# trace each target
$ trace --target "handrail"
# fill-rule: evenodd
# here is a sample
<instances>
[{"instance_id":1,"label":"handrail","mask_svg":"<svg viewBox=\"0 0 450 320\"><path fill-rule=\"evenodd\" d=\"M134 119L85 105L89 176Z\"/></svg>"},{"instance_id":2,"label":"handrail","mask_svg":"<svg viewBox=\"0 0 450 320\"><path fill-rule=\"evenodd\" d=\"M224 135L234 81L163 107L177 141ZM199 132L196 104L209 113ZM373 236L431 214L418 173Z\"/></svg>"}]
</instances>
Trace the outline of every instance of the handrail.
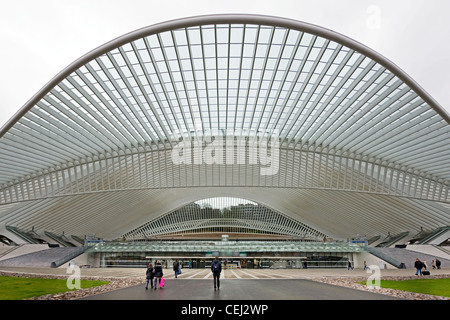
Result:
<instances>
[{"instance_id":1,"label":"handrail","mask_svg":"<svg viewBox=\"0 0 450 320\"><path fill-rule=\"evenodd\" d=\"M383 260L388 263L400 269L405 269L406 267L404 263L397 260L379 251L372 247L367 247L367 250L372 254Z\"/></svg>"},{"instance_id":2,"label":"handrail","mask_svg":"<svg viewBox=\"0 0 450 320\"><path fill-rule=\"evenodd\" d=\"M439 250L447 255L449 255L450 257L450 248L448 248L443 246L435 245L431 245L438 250Z\"/></svg>"},{"instance_id":3,"label":"handrail","mask_svg":"<svg viewBox=\"0 0 450 320\"><path fill-rule=\"evenodd\" d=\"M389 247L405 237L410 233L407 231L405 232L403 232L396 235L387 237L384 241L377 245L379 247Z\"/></svg>"},{"instance_id":4,"label":"handrail","mask_svg":"<svg viewBox=\"0 0 450 320\"><path fill-rule=\"evenodd\" d=\"M7 230L13 233L29 243L34 244L39 244L39 241L38 241L31 236L26 232L19 229L19 228L7 225L5 226Z\"/></svg>"},{"instance_id":5,"label":"handrail","mask_svg":"<svg viewBox=\"0 0 450 320\"><path fill-rule=\"evenodd\" d=\"M9 248L5 251L1 253L0 254L0 258L5 256L22 246L24 245L22 244L19 245L9 246Z\"/></svg>"},{"instance_id":6,"label":"handrail","mask_svg":"<svg viewBox=\"0 0 450 320\"><path fill-rule=\"evenodd\" d=\"M59 259L52 262L50 266L53 268L57 268L58 267L77 256L85 252L86 248L87 247L79 247L78 250L72 252Z\"/></svg>"},{"instance_id":7,"label":"handrail","mask_svg":"<svg viewBox=\"0 0 450 320\"><path fill-rule=\"evenodd\" d=\"M62 236L59 236L51 232L45 231L44 230L44 234L50 238L57 242L61 245L65 246L66 247L73 247L75 246L71 243L63 239Z\"/></svg>"},{"instance_id":8,"label":"handrail","mask_svg":"<svg viewBox=\"0 0 450 320\"><path fill-rule=\"evenodd\" d=\"M431 241L445 232L449 230L450 230L450 226L443 226L445 227L441 227L435 230L431 233L419 241L418 244L427 244Z\"/></svg>"}]
</instances>

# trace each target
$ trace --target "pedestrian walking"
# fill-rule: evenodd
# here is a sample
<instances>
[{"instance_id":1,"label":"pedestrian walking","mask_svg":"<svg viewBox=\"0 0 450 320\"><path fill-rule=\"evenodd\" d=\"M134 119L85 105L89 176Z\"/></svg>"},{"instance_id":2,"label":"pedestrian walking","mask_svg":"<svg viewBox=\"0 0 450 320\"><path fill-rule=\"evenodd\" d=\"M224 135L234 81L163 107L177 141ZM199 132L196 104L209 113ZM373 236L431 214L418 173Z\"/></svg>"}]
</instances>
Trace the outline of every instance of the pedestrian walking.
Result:
<instances>
[{"instance_id":1,"label":"pedestrian walking","mask_svg":"<svg viewBox=\"0 0 450 320\"><path fill-rule=\"evenodd\" d=\"M213 274L214 282L214 289L220 289L220 277L222 266L221 267L221 262L218 257L217 258L216 256L211 265L211 270Z\"/></svg>"},{"instance_id":2,"label":"pedestrian walking","mask_svg":"<svg viewBox=\"0 0 450 320\"><path fill-rule=\"evenodd\" d=\"M436 265L437 269L440 269L441 267L441 262L437 257L436 260Z\"/></svg>"},{"instance_id":3,"label":"pedestrian walking","mask_svg":"<svg viewBox=\"0 0 450 320\"><path fill-rule=\"evenodd\" d=\"M423 263L417 258L414 265L416 269L416 274L414 275L419 275L419 273L421 277L422 275L422 273Z\"/></svg>"},{"instance_id":4,"label":"pedestrian walking","mask_svg":"<svg viewBox=\"0 0 450 320\"><path fill-rule=\"evenodd\" d=\"M432 269L436 269L436 267L435 260L432 260Z\"/></svg>"},{"instance_id":5,"label":"pedestrian walking","mask_svg":"<svg viewBox=\"0 0 450 320\"><path fill-rule=\"evenodd\" d=\"M153 288L153 281L155 273L155 270L152 263L149 263L146 273L146 285L145 289L148 289L148 284L150 283L152 290Z\"/></svg>"},{"instance_id":6,"label":"pedestrian walking","mask_svg":"<svg viewBox=\"0 0 450 320\"><path fill-rule=\"evenodd\" d=\"M179 273L180 265L178 261L179 260L175 260L173 263L173 270L175 274L175 278L177 278L177 276Z\"/></svg>"},{"instance_id":7,"label":"pedestrian walking","mask_svg":"<svg viewBox=\"0 0 450 320\"><path fill-rule=\"evenodd\" d=\"M353 270L353 267L350 260L348 262L348 270Z\"/></svg>"},{"instance_id":8,"label":"pedestrian walking","mask_svg":"<svg viewBox=\"0 0 450 320\"><path fill-rule=\"evenodd\" d=\"M162 266L160 261L158 260L155 265L154 284L155 289L162 288L160 287L161 283L161 279L163 276L163 271ZM158 287L157 285L158 282Z\"/></svg>"}]
</instances>

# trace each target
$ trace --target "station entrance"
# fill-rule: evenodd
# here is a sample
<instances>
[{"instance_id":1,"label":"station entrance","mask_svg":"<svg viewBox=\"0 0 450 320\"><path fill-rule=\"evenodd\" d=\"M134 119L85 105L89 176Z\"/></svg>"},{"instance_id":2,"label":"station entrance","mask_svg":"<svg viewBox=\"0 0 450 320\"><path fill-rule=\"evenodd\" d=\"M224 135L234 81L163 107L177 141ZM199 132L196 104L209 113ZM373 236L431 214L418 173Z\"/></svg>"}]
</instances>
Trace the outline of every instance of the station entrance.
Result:
<instances>
[{"instance_id":1,"label":"station entrance","mask_svg":"<svg viewBox=\"0 0 450 320\"><path fill-rule=\"evenodd\" d=\"M365 246L359 243L345 242L335 242L331 243L294 241L194 241L155 241L135 243L98 243L85 250L89 257L90 264L95 267L113 268L118 267L146 267L150 262L154 263L159 260L165 268L170 268L175 260L179 262L182 268L192 268L197 269L210 268L212 262L215 257L219 257L222 262L223 269L269 269L332 268L346 268L353 259L355 253L365 251Z\"/></svg>"},{"instance_id":2,"label":"station entrance","mask_svg":"<svg viewBox=\"0 0 450 320\"><path fill-rule=\"evenodd\" d=\"M353 261L353 254L346 254L339 256L317 256L313 258L284 257L249 257L245 258L223 257L219 257L222 263L224 269L293 269L320 268L346 268L349 262ZM157 257L159 256L142 258L136 257L132 258L116 254L114 258L109 257L105 257L100 267L146 267L151 262L160 261L165 268L170 268L175 260L179 262L182 268L196 269L209 268L214 258L209 257L197 258Z\"/></svg>"}]
</instances>

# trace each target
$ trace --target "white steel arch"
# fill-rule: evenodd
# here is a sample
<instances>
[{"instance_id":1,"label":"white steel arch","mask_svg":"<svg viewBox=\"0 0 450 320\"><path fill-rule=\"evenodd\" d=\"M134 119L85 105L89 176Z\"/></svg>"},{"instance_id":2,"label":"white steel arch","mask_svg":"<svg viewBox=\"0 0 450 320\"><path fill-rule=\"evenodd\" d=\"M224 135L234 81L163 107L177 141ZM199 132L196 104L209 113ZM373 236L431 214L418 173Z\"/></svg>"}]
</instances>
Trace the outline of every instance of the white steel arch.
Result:
<instances>
[{"instance_id":1,"label":"white steel arch","mask_svg":"<svg viewBox=\"0 0 450 320\"><path fill-rule=\"evenodd\" d=\"M326 236L292 218L261 205L244 199L226 197L222 198L217 198L202 199L202 202L197 201L189 204L156 218L137 228L125 234L123 238L129 240L148 240L163 236L179 236L201 234L237 234L238 236L246 233L250 233L254 235L277 236L285 236L306 241L322 241Z\"/></svg>"},{"instance_id":2,"label":"white steel arch","mask_svg":"<svg viewBox=\"0 0 450 320\"><path fill-rule=\"evenodd\" d=\"M356 234L374 235L435 228L450 224L450 154L448 143L450 136L449 115L407 75L387 59L349 38L317 26L282 18L251 15L219 15L187 18L147 27L118 38L92 51L61 72L30 100L0 131L0 225L77 235L95 234L107 238L115 238L181 205L203 198L202 192L218 195L239 190L245 197L284 213L329 236L343 239ZM264 162L262 151L271 156ZM267 174L261 170L274 169Z\"/></svg>"}]
</instances>

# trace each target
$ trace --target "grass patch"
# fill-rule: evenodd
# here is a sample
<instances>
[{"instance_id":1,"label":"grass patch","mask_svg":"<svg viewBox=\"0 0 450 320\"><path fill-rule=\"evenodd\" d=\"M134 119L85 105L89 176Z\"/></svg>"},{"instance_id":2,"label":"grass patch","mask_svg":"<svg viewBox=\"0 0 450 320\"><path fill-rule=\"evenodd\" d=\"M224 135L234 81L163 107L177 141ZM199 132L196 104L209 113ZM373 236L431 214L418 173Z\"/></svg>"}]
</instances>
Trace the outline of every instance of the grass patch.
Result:
<instances>
[{"instance_id":1,"label":"grass patch","mask_svg":"<svg viewBox=\"0 0 450 320\"><path fill-rule=\"evenodd\" d=\"M67 279L54 279L32 278L28 278L4 276L0 276L0 300L21 300L44 295L62 293L69 291L76 291L76 289L71 290L67 288ZM81 279L80 284L81 288L84 289L104 285L109 283L108 281L92 280L85 280Z\"/></svg>"},{"instance_id":2,"label":"grass patch","mask_svg":"<svg viewBox=\"0 0 450 320\"><path fill-rule=\"evenodd\" d=\"M450 278L433 279L429 279L419 278L421 279L397 280L380 280L380 288L388 288L398 290L439 296L450 297ZM358 283L366 285L365 281Z\"/></svg>"}]
</instances>

